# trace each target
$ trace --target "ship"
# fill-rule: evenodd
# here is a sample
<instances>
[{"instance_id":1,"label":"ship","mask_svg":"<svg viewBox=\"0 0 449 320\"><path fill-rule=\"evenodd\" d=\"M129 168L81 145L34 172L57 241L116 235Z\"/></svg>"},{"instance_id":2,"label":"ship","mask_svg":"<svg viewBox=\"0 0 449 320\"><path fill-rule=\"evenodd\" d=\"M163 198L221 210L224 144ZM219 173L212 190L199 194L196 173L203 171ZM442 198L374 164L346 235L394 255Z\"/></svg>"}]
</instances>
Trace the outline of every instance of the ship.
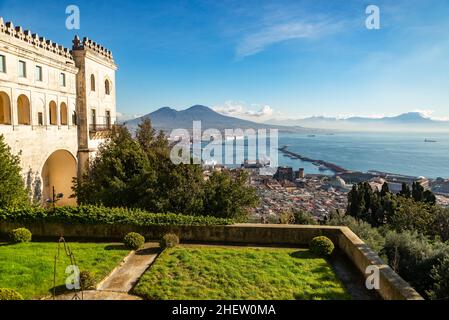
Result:
<instances>
[{"instance_id":1,"label":"ship","mask_svg":"<svg viewBox=\"0 0 449 320\"><path fill-rule=\"evenodd\" d=\"M438 141L430 139L425 139L424 142L427 143L435 143Z\"/></svg>"}]
</instances>

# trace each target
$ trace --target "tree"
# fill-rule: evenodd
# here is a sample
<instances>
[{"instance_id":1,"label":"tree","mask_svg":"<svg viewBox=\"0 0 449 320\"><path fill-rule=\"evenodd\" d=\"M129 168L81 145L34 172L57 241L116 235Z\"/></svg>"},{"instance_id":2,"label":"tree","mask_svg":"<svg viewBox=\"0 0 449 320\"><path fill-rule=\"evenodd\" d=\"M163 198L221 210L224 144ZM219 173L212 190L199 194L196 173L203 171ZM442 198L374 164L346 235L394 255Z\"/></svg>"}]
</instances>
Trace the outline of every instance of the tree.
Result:
<instances>
[{"instance_id":1,"label":"tree","mask_svg":"<svg viewBox=\"0 0 449 320\"><path fill-rule=\"evenodd\" d=\"M405 184L407 183L402 183L402 188L400 193L399 194L399 195L404 197L406 198L410 198L411 196L411 191L409 185Z\"/></svg>"},{"instance_id":2,"label":"tree","mask_svg":"<svg viewBox=\"0 0 449 320\"><path fill-rule=\"evenodd\" d=\"M424 200L424 189L419 182L414 182L412 186L412 196L415 201L420 202Z\"/></svg>"},{"instance_id":3,"label":"tree","mask_svg":"<svg viewBox=\"0 0 449 320\"><path fill-rule=\"evenodd\" d=\"M381 197L384 197L390 193L389 186L387 182L385 182L382 186L381 193Z\"/></svg>"},{"instance_id":4,"label":"tree","mask_svg":"<svg viewBox=\"0 0 449 320\"><path fill-rule=\"evenodd\" d=\"M29 203L27 193L21 173L20 160L19 156L13 155L9 146L5 143L3 135L0 135L0 208L22 205Z\"/></svg>"},{"instance_id":5,"label":"tree","mask_svg":"<svg viewBox=\"0 0 449 320\"><path fill-rule=\"evenodd\" d=\"M214 172L206 183L205 190L205 205L204 209L206 215L213 215L217 217L228 218L232 218L243 222L247 217L247 209L250 207L256 206L259 200L254 188L247 187L248 175L245 171L238 171L235 176L232 176L230 172L226 171L222 172Z\"/></svg>"},{"instance_id":6,"label":"tree","mask_svg":"<svg viewBox=\"0 0 449 320\"><path fill-rule=\"evenodd\" d=\"M152 196L155 177L154 171L151 170L149 160L136 141L131 136L127 129L123 127L114 127L110 136L106 143L101 145L88 173L80 179L76 180L73 188L79 203L102 204L106 206L117 207L141 207L145 208L148 203L147 198Z\"/></svg>"}]
</instances>

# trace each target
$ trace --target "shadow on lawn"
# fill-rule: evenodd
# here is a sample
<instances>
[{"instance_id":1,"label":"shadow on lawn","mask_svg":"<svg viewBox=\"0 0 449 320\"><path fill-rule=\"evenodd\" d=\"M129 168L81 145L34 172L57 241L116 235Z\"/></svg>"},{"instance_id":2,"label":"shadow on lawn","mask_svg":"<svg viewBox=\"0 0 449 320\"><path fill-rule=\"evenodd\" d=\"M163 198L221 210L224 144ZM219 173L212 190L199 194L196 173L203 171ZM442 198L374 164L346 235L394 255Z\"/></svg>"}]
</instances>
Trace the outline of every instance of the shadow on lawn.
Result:
<instances>
[{"instance_id":1,"label":"shadow on lawn","mask_svg":"<svg viewBox=\"0 0 449 320\"><path fill-rule=\"evenodd\" d=\"M52 296L55 292L55 295L59 295L64 294L71 292L71 291L67 289L66 285L59 285L55 287L53 287L48 291Z\"/></svg>"},{"instance_id":2,"label":"shadow on lawn","mask_svg":"<svg viewBox=\"0 0 449 320\"><path fill-rule=\"evenodd\" d=\"M114 244L112 245L107 245L104 249L109 251L110 250L119 250L123 251L124 250L128 250L128 248L123 244Z\"/></svg>"},{"instance_id":3,"label":"shadow on lawn","mask_svg":"<svg viewBox=\"0 0 449 320\"><path fill-rule=\"evenodd\" d=\"M292 257L298 259L317 259L317 256L309 251L308 250L306 251L302 250L300 251L296 251L289 254Z\"/></svg>"}]
</instances>

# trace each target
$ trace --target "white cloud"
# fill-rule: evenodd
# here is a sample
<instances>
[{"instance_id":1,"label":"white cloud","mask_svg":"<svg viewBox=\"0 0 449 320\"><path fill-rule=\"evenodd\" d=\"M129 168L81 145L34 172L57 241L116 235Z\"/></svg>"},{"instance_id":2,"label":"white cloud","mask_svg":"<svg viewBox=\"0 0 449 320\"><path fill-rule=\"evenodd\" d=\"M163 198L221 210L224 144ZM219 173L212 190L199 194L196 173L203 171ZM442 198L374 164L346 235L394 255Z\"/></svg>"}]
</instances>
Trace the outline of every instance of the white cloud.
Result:
<instances>
[{"instance_id":1,"label":"white cloud","mask_svg":"<svg viewBox=\"0 0 449 320\"><path fill-rule=\"evenodd\" d=\"M256 32L246 35L239 43L236 49L236 54L237 58L242 58L256 54L264 50L271 45L293 39L306 39L317 38L327 34L332 33L340 29L341 25L338 23L331 23L327 21L317 22L313 23L301 21L291 21L289 22L270 25Z\"/></svg>"},{"instance_id":2,"label":"white cloud","mask_svg":"<svg viewBox=\"0 0 449 320\"><path fill-rule=\"evenodd\" d=\"M249 107L243 102L225 101L224 105L218 106L214 106L213 110L219 113L230 116L241 118L248 120L255 121L264 121L272 117L275 113L272 107L268 105L264 105L252 104Z\"/></svg>"}]
</instances>

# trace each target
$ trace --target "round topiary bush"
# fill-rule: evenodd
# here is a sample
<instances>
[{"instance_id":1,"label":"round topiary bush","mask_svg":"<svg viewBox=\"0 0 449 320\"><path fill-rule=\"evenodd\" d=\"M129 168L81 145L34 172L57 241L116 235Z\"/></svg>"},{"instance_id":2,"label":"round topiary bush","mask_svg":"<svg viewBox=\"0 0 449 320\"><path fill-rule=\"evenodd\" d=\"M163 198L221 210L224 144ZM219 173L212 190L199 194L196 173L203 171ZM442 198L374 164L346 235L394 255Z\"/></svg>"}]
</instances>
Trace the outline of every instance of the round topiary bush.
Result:
<instances>
[{"instance_id":1,"label":"round topiary bush","mask_svg":"<svg viewBox=\"0 0 449 320\"><path fill-rule=\"evenodd\" d=\"M324 236L318 236L320 237L316 237L311 241L310 246L310 251L320 256L330 256L334 250L335 247L332 241L328 238Z\"/></svg>"},{"instance_id":2,"label":"round topiary bush","mask_svg":"<svg viewBox=\"0 0 449 320\"><path fill-rule=\"evenodd\" d=\"M19 229L12 230L9 235L12 242L17 243L30 242L32 238L32 234L28 229L24 228L17 228Z\"/></svg>"},{"instance_id":3,"label":"round topiary bush","mask_svg":"<svg viewBox=\"0 0 449 320\"><path fill-rule=\"evenodd\" d=\"M0 300L24 300L21 294L16 291L12 289L2 288L0 288Z\"/></svg>"},{"instance_id":4,"label":"round topiary bush","mask_svg":"<svg viewBox=\"0 0 449 320\"><path fill-rule=\"evenodd\" d=\"M94 277L89 271L85 270L86 271L81 271L79 277L81 289L84 290L95 289L96 285L96 281Z\"/></svg>"},{"instance_id":5,"label":"round topiary bush","mask_svg":"<svg viewBox=\"0 0 449 320\"><path fill-rule=\"evenodd\" d=\"M131 249L136 250L140 249L144 244L145 242L145 238L141 235L137 233L133 232L129 233L125 236L123 241L126 246Z\"/></svg>"},{"instance_id":6,"label":"round topiary bush","mask_svg":"<svg viewBox=\"0 0 449 320\"><path fill-rule=\"evenodd\" d=\"M179 243L179 238L176 234L170 233L166 234L165 234L160 242L160 246L162 249L171 248L177 246Z\"/></svg>"}]
</instances>

